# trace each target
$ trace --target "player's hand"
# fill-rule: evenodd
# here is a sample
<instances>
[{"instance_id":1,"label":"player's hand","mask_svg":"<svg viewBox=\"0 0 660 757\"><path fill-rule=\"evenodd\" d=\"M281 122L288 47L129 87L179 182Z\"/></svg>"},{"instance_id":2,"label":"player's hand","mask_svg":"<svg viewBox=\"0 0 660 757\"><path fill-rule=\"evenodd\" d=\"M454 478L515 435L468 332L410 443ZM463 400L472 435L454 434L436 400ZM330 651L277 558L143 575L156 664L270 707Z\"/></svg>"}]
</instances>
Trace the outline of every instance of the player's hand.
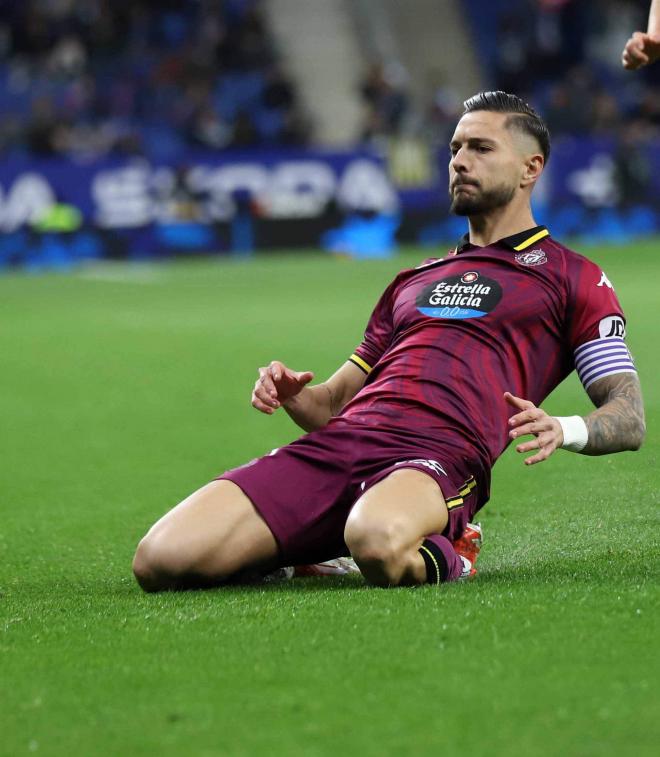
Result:
<instances>
[{"instance_id":1,"label":"player's hand","mask_svg":"<svg viewBox=\"0 0 660 757\"><path fill-rule=\"evenodd\" d=\"M308 371L299 372L291 370L279 361L272 361L268 367L259 367L259 377L256 382L253 390L251 403L254 408L266 414L271 414L283 404L298 394L313 378L314 374Z\"/></svg>"},{"instance_id":2,"label":"player's hand","mask_svg":"<svg viewBox=\"0 0 660 757\"><path fill-rule=\"evenodd\" d=\"M530 401L515 396L509 392L505 392L504 397L508 404L519 411L509 419L509 439L514 440L524 435L532 434L535 438L517 445L516 452L523 453L534 450L539 450L536 454L532 455L524 460L525 465L532 465L545 460L563 445L563 430L557 419L549 415L543 410L537 407Z\"/></svg>"},{"instance_id":3,"label":"player's hand","mask_svg":"<svg viewBox=\"0 0 660 757\"><path fill-rule=\"evenodd\" d=\"M622 64L625 69L630 70L636 70L652 63L660 59L660 36L637 31L632 36L627 42L622 53Z\"/></svg>"}]
</instances>

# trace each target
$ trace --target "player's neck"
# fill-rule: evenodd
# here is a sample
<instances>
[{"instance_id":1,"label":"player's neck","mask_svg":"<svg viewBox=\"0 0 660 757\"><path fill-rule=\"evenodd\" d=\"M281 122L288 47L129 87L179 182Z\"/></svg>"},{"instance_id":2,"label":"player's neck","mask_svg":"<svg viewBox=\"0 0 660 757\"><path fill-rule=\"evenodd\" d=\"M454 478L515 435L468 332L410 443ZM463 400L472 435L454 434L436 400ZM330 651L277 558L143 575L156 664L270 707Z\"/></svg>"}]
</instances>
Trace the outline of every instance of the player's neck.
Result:
<instances>
[{"instance_id":1,"label":"player's neck","mask_svg":"<svg viewBox=\"0 0 660 757\"><path fill-rule=\"evenodd\" d=\"M469 217L469 241L473 244L479 246L486 246L502 239L532 228L537 225L533 217L530 206L526 204L522 207L516 207L514 202L510 204L484 215Z\"/></svg>"}]
</instances>

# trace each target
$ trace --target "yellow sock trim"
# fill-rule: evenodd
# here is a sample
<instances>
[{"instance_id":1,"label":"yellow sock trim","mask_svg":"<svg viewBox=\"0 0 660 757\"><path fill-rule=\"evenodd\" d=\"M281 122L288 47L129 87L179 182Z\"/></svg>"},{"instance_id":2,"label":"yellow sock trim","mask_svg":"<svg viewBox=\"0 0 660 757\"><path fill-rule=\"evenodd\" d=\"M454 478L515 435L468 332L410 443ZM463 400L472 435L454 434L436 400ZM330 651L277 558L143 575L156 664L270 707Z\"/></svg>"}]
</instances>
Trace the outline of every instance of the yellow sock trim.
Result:
<instances>
[{"instance_id":1,"label":"yellow sock trim","mask_svg":"<svg viewBox=\"0 0 660 757\"><path fill-rule=\"evenodd\" d=\"M432 560L436 570L436 585L440 585L440 572L439 567L437 561L435 557L429 549L422 545L419 550L424 550L424 552L430 556Z\"/></svg>"}]
</instances>

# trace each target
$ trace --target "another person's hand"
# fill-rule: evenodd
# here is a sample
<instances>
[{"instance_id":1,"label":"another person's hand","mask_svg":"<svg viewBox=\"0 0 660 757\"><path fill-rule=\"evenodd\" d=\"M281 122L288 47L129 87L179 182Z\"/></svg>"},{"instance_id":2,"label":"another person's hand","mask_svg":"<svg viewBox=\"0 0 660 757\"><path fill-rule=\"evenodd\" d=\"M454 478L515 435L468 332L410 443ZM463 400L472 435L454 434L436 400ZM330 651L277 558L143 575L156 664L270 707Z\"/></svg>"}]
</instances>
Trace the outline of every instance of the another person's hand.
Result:
<instances>
[{"instance_id":1,"label":"another person's hand","mask_svg":"<svg viewBox=\"0 0 660 757\"><path fill-rule=\"evenodd\" d=\"M627 42L622 53L622 64L625 69L630 70L636 70L652 63L660 59L660 35L651 35L644 32L636 31Z\"/></svg>"},{"instance_id":2,"label":"another person's hand","mask_svg":"<svg viewBox=\"0 0 660 757\"><path fill-rule=\"evenodd\" d=\"M513 415L509 420L509 439L514 440L524 435L532 434L535 438L517 445L515 450L521 454L533 450L539 450L536 454L526 458L523 463L530 465L546 460L556 449L560 448L564 441L562 428L558 420L533 404L532 402L515 396L509 392L505 392L504 397L508 404L520 412Z\"/></svg>"},{"instance_id":3,"label":"another person's hand","mask_svg":"<svg viewBox=\"0 0 660 757\"><path fill-rule=\"evenodd\" d=\"M254 408L266 414L271 414L282 405L295 396L313 379L314 375L311 371L292 371L279 361L272 361L268 367L259 367L259 377L256 381L252 395L251 403Z\"/></svg>"}]
</instances>

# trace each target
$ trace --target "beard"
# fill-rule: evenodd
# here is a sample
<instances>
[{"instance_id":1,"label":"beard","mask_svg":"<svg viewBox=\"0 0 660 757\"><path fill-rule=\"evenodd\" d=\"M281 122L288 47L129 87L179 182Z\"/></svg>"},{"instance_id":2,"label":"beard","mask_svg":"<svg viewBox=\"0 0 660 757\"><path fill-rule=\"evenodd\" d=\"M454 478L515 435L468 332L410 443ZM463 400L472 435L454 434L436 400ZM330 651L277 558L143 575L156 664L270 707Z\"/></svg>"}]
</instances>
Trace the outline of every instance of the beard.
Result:
<instances>
[{"instance_id":1,"label":"beard","mask_svg":"<svg viewBox=\"0 0 660 757\"><path fill-rule=\"evenodd\" d=\"M484 214L496 209L507 205L512 199L515 192L515 187L503 185L487 190L481 190L479 185L472 184L468 184L475 187L478 191L473 194L468 195L464 194L454 195L452 190L450 190L450 196L451 200L450 211L456 215L461 216L475 216Z\"/></svg>"}]
</instances>

